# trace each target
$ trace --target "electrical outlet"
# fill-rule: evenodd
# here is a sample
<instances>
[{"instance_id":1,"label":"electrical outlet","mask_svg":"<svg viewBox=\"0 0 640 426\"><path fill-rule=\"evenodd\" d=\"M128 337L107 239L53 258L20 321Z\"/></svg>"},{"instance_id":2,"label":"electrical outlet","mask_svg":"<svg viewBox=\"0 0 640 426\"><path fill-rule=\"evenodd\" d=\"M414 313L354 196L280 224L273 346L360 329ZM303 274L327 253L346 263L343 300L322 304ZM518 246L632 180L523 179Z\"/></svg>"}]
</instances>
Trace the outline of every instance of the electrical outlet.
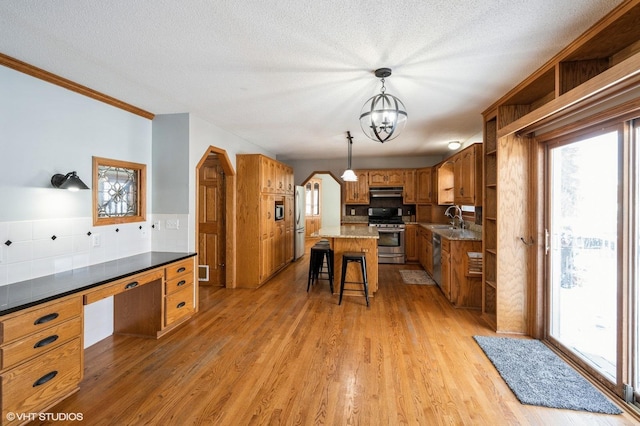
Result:
<instances>
[{"instance_id":1,"label":"electrical outlet","mask_svg":"<svg viewBox=\"0 0 640 426\"><path fill-rule=\"evenodd\" d=\"M156 230L160 230L161 222L159 221L154 221L153 224L154 229Z\"/></svg>"},{"instance_id":2,"label":"electrical outlet","mask_svg":"<svg viewBox=\"0 0 640 426\"><path fill-rule=\"evenodd\" d=\"M91 239L92 237L92 246L95 247L99 247L101 243L101 239L100 234L95 233L97 234L92 234Z\"/></svg>"},{"instance_id":3,"label":"electrical outlet","mask_svg":"<svg viewBox=\"0 0 640 426\"><path fill-rule=\"evenodd\" d=\"M167 219L166 222L166 229L176 230L179 229L179 220L177 219Z\"/></svg>"}]
</instances>

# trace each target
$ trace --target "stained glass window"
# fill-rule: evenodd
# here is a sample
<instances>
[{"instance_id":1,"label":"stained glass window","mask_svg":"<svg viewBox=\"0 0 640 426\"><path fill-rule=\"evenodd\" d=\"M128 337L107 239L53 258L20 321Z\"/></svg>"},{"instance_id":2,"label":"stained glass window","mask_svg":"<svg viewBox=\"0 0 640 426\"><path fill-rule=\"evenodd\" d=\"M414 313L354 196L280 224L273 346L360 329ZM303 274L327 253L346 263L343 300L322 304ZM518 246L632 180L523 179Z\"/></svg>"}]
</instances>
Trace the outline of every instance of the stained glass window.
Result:
<instances>
[{"instance_id":1,"label":"stained glass window","mask_svg":"<svg viewBox=\"0 0 640 426\"><path fill-rule=\"evenodd\" d=\"M94 191L94 224L98 225L141 221L145 220L145 180L146 165L94 157L93 187Z\"/></svg>"}]
</instances>

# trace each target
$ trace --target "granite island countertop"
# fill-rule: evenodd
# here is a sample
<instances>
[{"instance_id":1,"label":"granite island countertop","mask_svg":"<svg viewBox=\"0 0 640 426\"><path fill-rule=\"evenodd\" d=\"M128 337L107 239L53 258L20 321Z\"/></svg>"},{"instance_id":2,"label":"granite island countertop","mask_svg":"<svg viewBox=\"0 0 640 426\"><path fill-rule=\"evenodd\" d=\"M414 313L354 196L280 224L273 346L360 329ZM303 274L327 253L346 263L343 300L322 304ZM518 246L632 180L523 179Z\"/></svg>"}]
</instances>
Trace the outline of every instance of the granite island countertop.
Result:
<instances>
[{"instance_id":1,"label":"granite island countertop","mask_svg":"<svg viewBox=\"0 0 640 426\"><path fill-rule=\"evenodd\" d=\"M329 227L322 227L315 235L324 238L368 238L379 239L379 234L377 228L372 226L342 225L343 226Z\"/></svg>"}]
</instances>

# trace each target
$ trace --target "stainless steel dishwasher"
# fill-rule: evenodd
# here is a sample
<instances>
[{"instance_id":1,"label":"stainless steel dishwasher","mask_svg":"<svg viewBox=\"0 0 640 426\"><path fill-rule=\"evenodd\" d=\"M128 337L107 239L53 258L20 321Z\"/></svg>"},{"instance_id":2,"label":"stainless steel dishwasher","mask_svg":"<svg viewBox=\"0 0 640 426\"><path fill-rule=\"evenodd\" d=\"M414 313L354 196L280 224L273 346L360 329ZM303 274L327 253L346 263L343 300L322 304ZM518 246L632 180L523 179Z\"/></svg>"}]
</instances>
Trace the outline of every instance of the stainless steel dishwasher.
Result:
<instances>
[{"instance_id":1,"label":"stainless steel dishwasher","mask_svg":"<svg viewBox=\"0 0 640 426\"><path fill-rule=\"evenodd\" d=\"M441 236L433 231L432 245L433 247L433 278L439 287L441 287L441 277L442 273L441 268Z\"/></svg>"}]
</instances>

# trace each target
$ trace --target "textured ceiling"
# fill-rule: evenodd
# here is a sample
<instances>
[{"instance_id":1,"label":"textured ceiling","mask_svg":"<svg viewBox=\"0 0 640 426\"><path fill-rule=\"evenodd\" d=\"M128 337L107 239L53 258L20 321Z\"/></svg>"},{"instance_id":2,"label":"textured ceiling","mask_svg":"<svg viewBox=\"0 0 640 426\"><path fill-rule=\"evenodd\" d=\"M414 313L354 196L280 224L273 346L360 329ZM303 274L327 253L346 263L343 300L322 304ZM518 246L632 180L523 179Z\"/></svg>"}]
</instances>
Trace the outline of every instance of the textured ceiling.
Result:
<instances>
[{"instance_id":1,"label":"textured ceiling","mask_svg":"<svg viewBox=\"0 0 640 426\"><path fill-rule=\"evenodd\" d=\"M107 0L3 0L0 4L0 52L46 70L156 114L189 112L277 155L280 159L345 158L347 129L354 135L354 155L380 156L435 155L445 153L448 140L466 141L481 134L481 112L616 6L620 0L405 0L392 2L376 0L248 0ZM403 100L410 118L404 132L396 139L381 145L365 138L357 120L364 101L380 91L380 82L372 73L379 67L392 67L393 75L386 80L387 92Z\"/></svg>"}]
</instances>

